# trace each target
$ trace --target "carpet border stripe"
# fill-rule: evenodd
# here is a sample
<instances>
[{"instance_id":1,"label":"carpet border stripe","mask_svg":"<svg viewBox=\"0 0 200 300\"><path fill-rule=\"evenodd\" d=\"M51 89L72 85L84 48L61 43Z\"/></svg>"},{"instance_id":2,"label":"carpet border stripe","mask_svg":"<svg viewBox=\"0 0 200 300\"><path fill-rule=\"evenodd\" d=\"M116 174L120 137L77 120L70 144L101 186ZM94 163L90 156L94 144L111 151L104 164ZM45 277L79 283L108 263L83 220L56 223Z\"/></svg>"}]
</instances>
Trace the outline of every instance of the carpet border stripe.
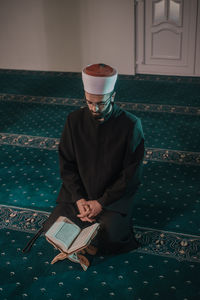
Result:
<instances>
[{"instance_id":1,"label":"carpet border stripe","mask_svg":"<svg viewBox=\"0 0 200 300\"><path fill-rule=\"evenodd\" d=\"M166 257L175 259L179 261L187 261L191 262L200 263L200 236L193 235L174 232L161 230L138 226L134 226L135 235L140 243L141 247L136 250L136 252ZM17 207L6 205L0 205L0 229L14 230L22 232L32 233L36 233L41 227L43 222L48 218L49 213L45 211L34 210L26 208Z\"/></svg>"},{"instance_id":2,"label":"carpet border stripe","mask_svg":"<svg viewBox=\"0 0 200 300\"><path fill-rule=\"evenodd\" d=\"M195 115L200 116L200 107L186 106L169 105L163 104L155 104L139 103L135 103L135 101L133 98L132 102L125 102L115 101L121 108L128 110L147 112L166 113L184 114L189 115ZM81 99L77 98L50 97L33 96L29 95L7 94L0 94L0 101L14 102L25 103L35 103L39 104L58 105L70 106L79 107L85 106L85 102Z\"/></svg>"},{"instance_id":3,"label":"carpet border stripe","mask_svg":"<svg viewBox=\"0 0 200 300\"><path fill-rule=\"evenodd\" d=\"M200 166L200 152L193 152L177 150L168 149L154 148L147 147L145 151L145 157L144 164L146 164L150 161L163 162L189 165ZM20 147L33 148L48 150L58 150L59 140L58 138L53 138L38 136L25 135L21 134L7 133L0 133L0 146L5 145Z\"/></svg>"}]
</instances>

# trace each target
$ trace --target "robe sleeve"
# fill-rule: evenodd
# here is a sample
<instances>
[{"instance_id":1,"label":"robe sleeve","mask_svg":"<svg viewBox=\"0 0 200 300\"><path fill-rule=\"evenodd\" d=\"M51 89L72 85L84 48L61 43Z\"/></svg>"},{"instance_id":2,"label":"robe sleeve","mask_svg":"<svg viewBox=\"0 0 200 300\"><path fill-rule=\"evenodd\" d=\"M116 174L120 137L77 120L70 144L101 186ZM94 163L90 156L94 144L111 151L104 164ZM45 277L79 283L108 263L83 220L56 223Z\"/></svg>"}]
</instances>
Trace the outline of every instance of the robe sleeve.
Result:
<instances>
[{"instance_id":1,"label":"robe sleeve","mask_svg":"<svg viewBox=\"0 0 200 300\"><path fill-rule=\"evenodd\" d=\"M75 153L73 145L73 140L71 134L69 117L68 117L63 131L60 140L58 149L59 153L59 154L60 175L63 182L64 187L69 193L70 191L71 197L70 202L74 202L74 203L78 200L85 197L85 191L79 174L77 165L75 157ZM66 199L67 203L70 199Z\"/></svg>"},{"instance_id":2,"label":"robe sleeve","mask_svg":"<svg viewBox=\"0 0 200 300\"><path fill-rule=\"evenodd\" d=\"M97 200L103 207L108 206L119 200L123 196L126 194L129 195L134 194L138 187L141 182L142 171L143 167L144 147L144 136L140 119L137 119L137 121L135 124L134 129L131 129L131 133L129 135L126 152L123 163L123 168L116 180L107 188L102 196Z\"/></svg>"}]
</instances>

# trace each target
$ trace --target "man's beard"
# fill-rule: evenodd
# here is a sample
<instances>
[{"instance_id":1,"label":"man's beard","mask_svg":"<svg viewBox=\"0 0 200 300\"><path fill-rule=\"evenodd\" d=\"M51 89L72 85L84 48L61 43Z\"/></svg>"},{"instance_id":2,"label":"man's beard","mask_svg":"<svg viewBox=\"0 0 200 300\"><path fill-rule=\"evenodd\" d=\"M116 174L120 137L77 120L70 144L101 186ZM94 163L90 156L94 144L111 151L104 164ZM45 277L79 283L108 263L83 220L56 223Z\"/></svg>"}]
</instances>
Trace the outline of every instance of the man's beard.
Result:
<instances>
[{"instance_id":1,"label":"man's beard","mask_svg":"<svg viewBox=\"0 0 200 300\"><path fill-rule=\"evenodd\" d=\"M104 111L96 113L92 111L91 112L91 113L95 120L98 120L103 119L112 111L113 103L111 102Z\"/></svg>"}]
</instances>

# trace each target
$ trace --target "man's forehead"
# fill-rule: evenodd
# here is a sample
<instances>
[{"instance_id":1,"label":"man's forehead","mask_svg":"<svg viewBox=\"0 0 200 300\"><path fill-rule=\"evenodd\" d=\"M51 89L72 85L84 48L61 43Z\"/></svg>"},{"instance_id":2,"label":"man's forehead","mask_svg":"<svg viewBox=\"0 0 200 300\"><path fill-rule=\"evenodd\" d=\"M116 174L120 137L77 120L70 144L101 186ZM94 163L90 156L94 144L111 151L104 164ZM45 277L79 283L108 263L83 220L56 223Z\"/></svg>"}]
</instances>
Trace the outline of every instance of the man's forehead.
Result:
<instances>
[{"instance_id":1,"label":"man's forehead","mask_svg":"<svg viewBox=\"0 0 200 300\"><path fill-rule=\"evenodd\" d=\"M85 92L86 99L93 102L99 102L107 100L110 95L110 93L102 95L98 95L92 94Z\"/></svg>"}]
</instances>

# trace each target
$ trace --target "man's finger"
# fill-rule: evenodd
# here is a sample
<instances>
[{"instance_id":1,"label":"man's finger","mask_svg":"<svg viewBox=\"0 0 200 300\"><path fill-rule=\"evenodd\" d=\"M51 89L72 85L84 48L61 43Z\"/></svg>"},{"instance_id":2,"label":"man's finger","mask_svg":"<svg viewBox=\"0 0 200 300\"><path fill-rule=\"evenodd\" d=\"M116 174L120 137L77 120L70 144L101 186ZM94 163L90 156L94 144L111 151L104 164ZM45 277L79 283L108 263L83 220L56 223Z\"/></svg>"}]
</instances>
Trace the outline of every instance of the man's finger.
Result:
<instances>
[{"instance_id":1,"label":"man's finger","mask_svg":"<svg viewBox=\"0 0 200 300\"><path fill-rule=\"evenodd\" d=\"M90 210L88 209L84 210L86 209L83 209L79 210L78 218L79 217L83 217L87 216L90 212Z\"/></svg>"},{"instance_id":2,"label":"man's finger","mask_svg":"<svg viewBox=\"0 0 200 300\"><path fill-rule=\"evenodd\" d=\"M94 213L90 213L88 216L88 218L94 217L96 215Z\"/></svg>"},{"instance_id":3,"label":"man's finger","mask_svg":"<svg viewBox=\"0 0 200 300\"><path fill-rule=\"evenodd\" d=\"M86 217L89 213L89 211L85 211L87 212L83 212L77 215L80 219L81 218Z\"/></svg>"},{"instance_id":4,"label":"man's finger","mask_svg":"<svg viewBox=\"0 0 200 300\"><path fill-rule=\"evenodd\" d=\"M78 209L80 214L87 212L91 211L90 210L88 206L86 205L82 206L82 205L78 207Z\"/></svg>"},{"instance_id":5,"label":"man's finger","mask_svg":"<svg viewBox=\"0 0 200 300\"><path fill-rule=\"evenodd\" d=\"M91 218L85 217L84 218L80 218L81 221L86 221L91 223L97 220Z\"/></svg>"},{"instance_id":6,"label":"man's finger","mask_svg":"<svg viewBox=\"0 0 200 300\"><path fill-rule=\"evenodd\" d=\"M83 218L80 218L82 222L83 221L87 221L91 223L97 220L93 219L90 219L86 217Z\"/></svg>"},{"instance_id":7,"label":"man's finger","mask_svg":"<svg viewBox=\"0 0 200 300\"><path fill-rule=\"evenodd\" d=\"M86 221L86 218L80 218L81 221Z\"/></svg>"},{"instance_id":8,"label":"man's finger","mask_svg":"<svg viewBox=\"0 0 200 300\"><path fill-rule=\"evenodd\" d=\"M83 208L85 212L89 212L90 210L89 206L88 205L84 205Z\"/></svg>"}]
</instances>

